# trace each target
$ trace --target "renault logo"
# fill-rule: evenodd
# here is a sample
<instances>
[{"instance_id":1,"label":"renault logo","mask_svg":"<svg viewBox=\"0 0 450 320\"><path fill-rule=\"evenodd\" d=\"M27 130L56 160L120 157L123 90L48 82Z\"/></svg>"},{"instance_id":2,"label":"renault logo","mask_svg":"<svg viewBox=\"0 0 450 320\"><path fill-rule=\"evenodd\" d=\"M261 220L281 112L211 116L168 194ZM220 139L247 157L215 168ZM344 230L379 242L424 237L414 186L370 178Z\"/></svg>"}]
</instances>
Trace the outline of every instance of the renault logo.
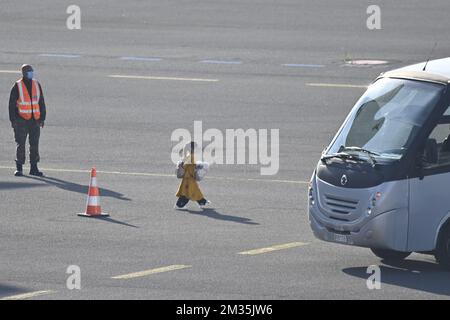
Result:
<instances>
[{"instance_id":1,"label":"renault logo","mask_svg":"<svg viewBox=\"0 0 450 320\"><path fill-rule=\"evenodd\" d=\"M346 175L345 174L343 175L342 176L340 181L342 186L346 185L348 181L348 179Z\"/></svg>"}]
</instances>

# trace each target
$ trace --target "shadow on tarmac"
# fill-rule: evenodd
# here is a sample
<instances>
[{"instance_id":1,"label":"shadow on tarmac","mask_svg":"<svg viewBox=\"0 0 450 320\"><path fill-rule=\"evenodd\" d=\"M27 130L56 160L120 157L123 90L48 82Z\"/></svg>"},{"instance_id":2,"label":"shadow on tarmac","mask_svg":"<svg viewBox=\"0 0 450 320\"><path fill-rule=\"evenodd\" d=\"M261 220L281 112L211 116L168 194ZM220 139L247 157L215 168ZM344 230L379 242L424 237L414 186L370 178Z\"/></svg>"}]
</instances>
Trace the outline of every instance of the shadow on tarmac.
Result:
<instances>
[{"instance_id":1,"label":"shadow on tarmac","mask_svg":"<svg viewBox=\"0 0 450 320\"><path fill-rule=\"evenodd\" d=\"M85 194L87 194L88 190L88 186L75 183L47 176L42 177L24 176L24 177L35 180L44 182L48 184L64 190ZM100 195L103 197L110 197L126 201L131 201L131 199L120 193L107 189L99 188Z\"/></svg>"},{"instance_id":2,"label":"shadow on tarmac","mask_svg":"<svg viewBox=\"0 0 450 320\"><path fill-rule=\"evenodd\" d=\"M95 219L104 221L116 224L130 227L135 228L139 228L139 227L122 221L116 220L107 216L101 216L99 217L85 217L88 219Z\"/></svg>"},{"instance_id":3,"label":"shadow on tarmac","mask_svg":"<svg viewBox=\"0 0 450 320\"><path fill-rule=\"evenodd\" d=\"M27 188L40 187L44 186L42 184L32 183L14 182L0 182L0 190L18 189Z\"/></svg>"},{"instance_id":4,"label":"shadow on tarmac","mask_svg":"<svg viewBox=\"0 0 450 320\"><path fill-rule=\"evenodd\" d=\"M0 298L15 295L22 294L28 291L26 289L14 286L7 285L0 283Z\"/></svg>"},{"instance_id":5,"label":"shadow on tarmac","mask_svg":"<svg viewBox=\"0 0 450 320\"><path fill-rule=\"evenodd\" d=\"M192 210L189 209L181 210L179 211L183 212L186 212L190 214L205 216L214 219L228 221L244 224L251 225L259 225L259 223L253 222L251 219L243 217L234 216L222 214L216 211L215 209L211 208L206 208L200 211Z\"/></svg>"},{"instance_id":6,"label":"shadow on tarmac","mask_svg":"<svg viewBox=\"0 0 450 320\"><path fill-rule=\"evenodd\" d=\"M450 296L450 272L444 270L436 263L414 260L407 260L396 262L381 260L384 266L380 266L381 274L381 285L386 284L412 289L439 295ZM366 273L367 267L353 267L341 270L346 274L367 280L370 274Z\"/></svg>"}]
</instances>

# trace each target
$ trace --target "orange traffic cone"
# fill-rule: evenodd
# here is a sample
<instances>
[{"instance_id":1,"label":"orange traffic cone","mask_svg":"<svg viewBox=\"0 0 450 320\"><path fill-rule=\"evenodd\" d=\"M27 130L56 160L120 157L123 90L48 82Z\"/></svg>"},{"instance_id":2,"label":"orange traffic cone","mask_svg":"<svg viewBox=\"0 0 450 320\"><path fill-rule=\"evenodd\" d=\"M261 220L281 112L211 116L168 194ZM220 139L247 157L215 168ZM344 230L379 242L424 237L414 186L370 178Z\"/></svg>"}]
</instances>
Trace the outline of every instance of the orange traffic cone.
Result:
<instances>
[{"instance_id":1,"label":"orange traffic cone","mask_svg":"<svg viewBox=\"0 0 450 320\"><path fill-rule=\"evenodd\" d=\"M88 193L86 212L84 213L78 213L79 216L91 217L95 217L110 216L106 213L102 213L99 198L100 200L100 196L99 189L97 185L96 169L92 167L91 174L90 183Z\"/></svg>"}]
</instances>

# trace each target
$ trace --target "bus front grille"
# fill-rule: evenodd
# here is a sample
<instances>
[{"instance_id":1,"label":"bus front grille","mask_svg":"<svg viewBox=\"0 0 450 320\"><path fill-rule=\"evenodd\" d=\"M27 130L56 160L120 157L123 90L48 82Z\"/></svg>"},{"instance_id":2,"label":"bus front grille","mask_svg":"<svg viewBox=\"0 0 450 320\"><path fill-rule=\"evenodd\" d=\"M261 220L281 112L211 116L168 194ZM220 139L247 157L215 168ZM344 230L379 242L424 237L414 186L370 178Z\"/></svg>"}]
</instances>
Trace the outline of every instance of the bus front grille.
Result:
<instances>
[{"instance_id":1,"label":"bus front grille","mask_svg":"<svg viewBox=\"0 0 450 320\"><path fill-rule=\"evenodd\" d=\"M356 200L345 198L338 196L327 194L325 194L325 203L328 208L329 212L333 214L333 216L339 217L339 219L343 219L344 218L340 215L347 215L351 213L352 211L356 210L358 205L358 201Z\"/></svg>"}]
</instances>

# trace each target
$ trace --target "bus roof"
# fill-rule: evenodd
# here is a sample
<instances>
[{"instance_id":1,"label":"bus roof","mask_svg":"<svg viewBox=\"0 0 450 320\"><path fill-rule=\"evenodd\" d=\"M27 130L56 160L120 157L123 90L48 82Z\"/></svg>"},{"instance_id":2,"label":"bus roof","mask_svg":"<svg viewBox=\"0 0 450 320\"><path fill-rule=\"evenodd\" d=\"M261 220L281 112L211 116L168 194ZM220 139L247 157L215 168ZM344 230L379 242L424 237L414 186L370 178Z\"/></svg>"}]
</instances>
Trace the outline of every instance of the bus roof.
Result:
<instances>
[{"instance_id":1,"label":"bus roof","mask_svg":"<svg viewBox=\"0 0 450 320\"><path fill-rule=\"evenodd\" d=\"M425 71L423 71L424 65L425 67L425 62L420 63L404 67L383 73L377 78L385 77L409 79L425 81L446 84L446 85L450 83L450 57L442 59L432 60L431 59L428 63Z\"/></svg>"}]
</instances>

